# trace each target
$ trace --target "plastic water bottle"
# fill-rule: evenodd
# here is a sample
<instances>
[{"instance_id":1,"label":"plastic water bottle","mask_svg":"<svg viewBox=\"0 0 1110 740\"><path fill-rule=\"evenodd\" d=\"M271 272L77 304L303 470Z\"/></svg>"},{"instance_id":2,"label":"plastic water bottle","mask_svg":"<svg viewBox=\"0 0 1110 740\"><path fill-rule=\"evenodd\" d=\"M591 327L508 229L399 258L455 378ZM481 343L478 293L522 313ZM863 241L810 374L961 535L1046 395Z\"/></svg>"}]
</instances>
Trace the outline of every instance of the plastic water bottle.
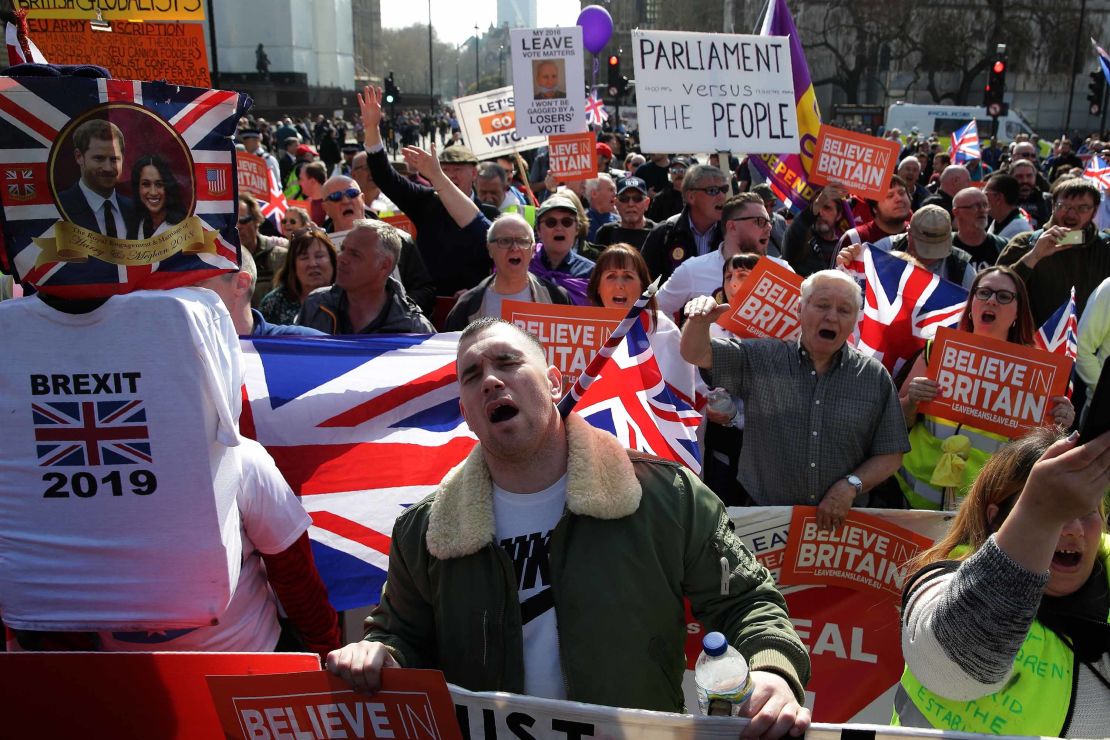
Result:
<instances>
[{"instance_id":1,"label":"plastic water bottle","mask_svg":"<svg viewBox=\"0 0 1110 740\"><path fill-rule=\"evenodd\" d=\"M724 635L718 632L710 632L703 637L703 651L695 664L695 680L701 714L715 716L738 716L742 705L752 693L753 688L747 663L744 657L728 643Z\"/></svg>"}]
</instances>

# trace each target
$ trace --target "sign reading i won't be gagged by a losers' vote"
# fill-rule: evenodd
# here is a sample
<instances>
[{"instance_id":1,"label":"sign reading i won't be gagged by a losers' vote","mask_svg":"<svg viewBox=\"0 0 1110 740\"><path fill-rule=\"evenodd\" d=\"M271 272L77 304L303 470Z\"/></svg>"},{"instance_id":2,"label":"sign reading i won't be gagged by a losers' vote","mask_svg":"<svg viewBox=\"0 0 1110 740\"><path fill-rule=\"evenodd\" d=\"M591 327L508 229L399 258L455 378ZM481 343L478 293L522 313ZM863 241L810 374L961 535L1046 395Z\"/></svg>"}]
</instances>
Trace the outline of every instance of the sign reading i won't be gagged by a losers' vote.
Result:
<instances>
[{"instance_id":1,"label":"sign reading i won't be gagged by a losers' vote","mask_svg":"<svg viewBox=\"0 0 1110 740\"><path fill-rule=\"evenodd\" d=\"M800 147L789 42L787 37L652 31L632 31L632 41L641 142L644 152L711 151L795 153Z\"/></svg>"}]
</instances>

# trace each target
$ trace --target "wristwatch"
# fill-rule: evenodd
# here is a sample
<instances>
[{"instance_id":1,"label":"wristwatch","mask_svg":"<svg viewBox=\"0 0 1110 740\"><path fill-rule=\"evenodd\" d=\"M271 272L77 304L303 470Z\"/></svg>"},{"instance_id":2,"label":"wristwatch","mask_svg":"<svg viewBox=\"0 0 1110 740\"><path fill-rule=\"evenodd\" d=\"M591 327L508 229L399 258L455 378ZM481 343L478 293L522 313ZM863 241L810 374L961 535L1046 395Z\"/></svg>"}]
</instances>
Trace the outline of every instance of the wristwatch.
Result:
<instances>
[{"instance_id":1,"label":"wristwatch","mask_svg":"<svg viewBox=\"0 0 1110 740\"><path fill-rule=\"evenodd\" d=\"M845 478L851 485L855 487L857 497L863 493L863 484L861 479L857 476L853 474L848 474Z\"/></svg>"}]
</instances>

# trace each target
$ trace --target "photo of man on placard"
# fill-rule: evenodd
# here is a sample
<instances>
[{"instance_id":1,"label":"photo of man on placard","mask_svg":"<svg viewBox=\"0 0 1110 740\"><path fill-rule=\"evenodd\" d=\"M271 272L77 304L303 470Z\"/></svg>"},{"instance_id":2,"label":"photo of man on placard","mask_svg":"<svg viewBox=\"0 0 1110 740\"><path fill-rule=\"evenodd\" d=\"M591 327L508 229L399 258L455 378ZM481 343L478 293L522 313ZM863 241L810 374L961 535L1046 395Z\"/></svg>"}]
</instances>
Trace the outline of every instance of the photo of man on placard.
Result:
<instances>
[{"instance_id":1,"label":"photo of man on placard","mask_svg":"<svg viewBox=\"0 0 1110 740\"><path fill-rule=\"evenodd\" d=\"M565 61L561 59L545 59L532 61L534 85L533 96L535 100L566 99L565 68Z\"/></svg>"}]
</instances>

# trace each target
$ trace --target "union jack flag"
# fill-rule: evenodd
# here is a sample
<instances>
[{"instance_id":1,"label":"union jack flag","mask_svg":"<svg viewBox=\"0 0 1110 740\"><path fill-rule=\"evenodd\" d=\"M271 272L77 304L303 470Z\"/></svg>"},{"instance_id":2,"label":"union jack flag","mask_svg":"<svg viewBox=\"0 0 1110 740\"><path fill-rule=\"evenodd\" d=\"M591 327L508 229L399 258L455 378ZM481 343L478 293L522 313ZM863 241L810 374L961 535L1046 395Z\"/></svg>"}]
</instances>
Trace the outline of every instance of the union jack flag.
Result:
<instances>
[{"instance_id":1,"label":"union jack flag","mask_svg":"<svg viewBox=\"0 0 1110 740\"><path fill-rule=\"evenodd\" d=\"M152 462L145 408L141 400L116 401L42 402L32 404L32 414L38 460L41 467L67 466L132 465Z\"/></svg>"},{"instance_id":2,"label":"union jack flag","mask_svg":"<svg viewBox=\"0 0 1110 740\"><path fill-rule=\"evenodd\" d=\"M862 251L863 269L865 277L865 304L860 324L857 349L881 361L892 375L933 337L939 326L955 327L969 295L963 288L934 274L875 248L865 245Z\"/></svg>"},{"instance_id":3,"label":"union jack flag","mask_svg":"<svg viewBox=\"0 0 1110 740\"><path fill-rule=\"evenodd\" d=\"M590 93L587 97L585 107L588 123L600 126L610 117L602 100L598 97L596 93Z\"/></svg>"},{"instance_id":4,"label":"union jack flag","mask_svg":"<svg viewBox=\"0 0 1110 740\"><path fill-rule=\"evenodd\" d=\"M976 120L972 120L964 126L956 130L952 134L949 153L953 164L961 164L971 161L981 159L981 152Z\"/></svg>"},{"instance_id":5,"label":"union jack flag","mask_svg":"<svg viewBox=\"0 0 1110 740\"><path fill-rule=\"evenodd\" d=\"M30 182L21 182L23 199L13 198L10 188L0 189L4 250L0 255L0 267L41 291L64 298L104 297L140 288L169 288L192 284L215 273L237 269L238 251L236 188L232 176L234 146L230 137L245 106L245 97L234 92L184 87L165 83L71 77L0 77L0 160L7 171L31 172ZM137 128L136 116L151 114L162 122L186 151L177 156L191 162L192 172L177 172L179 178L191 177L195 191L181 194L186 202L195 202L193 213L206 233L215 231L215 253L177 253L163 261L142 265L119 265L90 256L86 261L49 260L36 240L52 238L62 213L58 192L70 183L51 183L62 161L72 165L72 154L54 151L68 139L71 121L92 111L92 115ZM136 135L126 142L118 191L128 196L131 164L140 156L150 153ZM232 184L218 197L203 186L212 170Z\"/></svg>"},{"instance_id":6,"label":"union jack flag","mask_svg":"<svg viewBox=\"0 0 1110 740\"><path fill-rule=\"evenodd\" d=\"M1075 360L1077 356L1077 316L1074 287L1072 287L1069 299L1056 310L1036 332L1034 338L1036 346L1046 351L1062 355Z\"/></svg>"},{"instance_id":7,"label":"union jack flag","mask_svg":"<svg viewBox=\"0 0 1110 740\"><path fill-rule=\"evenodd\" d=\"M265 167L269 183L270 197L267 201L259 201L260 210L265 218L273 223L280 233L284 233L284 227L281 223L289 206L286 196L269 167Z\"/></svg>"},{"instance_id":8,"label":"union jack flag","mask_svg":"<svg viewBox=\"0 0 1110 740\"><path fill-rule=\"evenodd\" d=\"M1093 181L1101 192L1105 192L1110 190L1110 163L1108 163L1098 155L1094 154L1089 159L1084 171L1084 177Z\"/></svg>"},{"instance_id":9,"label":"union jack flag","mask_svg":"<svg viewBox=\"0 0 1110 740\"><path fill-rule=\"evenodd\" d=\"M646 452L682 463L697 474L701 472L701 460L696 435L702 416L664 382L647 334L641 321L636 321L576 405L574 410L592 425L610 432L627 448Z\"/></svg>"},{"instance_id":10,"label":"union jack flag","mask_svg":"<svg viewBox=\"0 0 1110 740\"><path fill-rule=\"evenodd\" d=\"M341 611L376 603L385 580L393 521L400 513L432 492L450 469L461 462L477 442L461 415L455 369L458 333L428 335L387 335L352 338L283 338L243 340L246 401L240 421L242 433L264 444L313 519L309 533L316 562L334 607ZM620 423L624 442L634 435L635 447L699 467L694 436L699 417L674 397L663 384L641 329L633 362L625 351L615 365L616 373L604 372L582 401L582 414L594 425L614 431ZM607 388L619 399L610 402L602 397ZM620 401L627 401L630 410L621 411ZM664 425L662 431L651 429L653 422ZM669 449L666 440L678 436Z\"/></svg>"},{"instance_id":11,"label":"union jack flag","mask_svg":"<svg viewBox=\"0 0 1110 740\"><path fill-rule=\"evenodd\" d=\"M5 37L8 62L9 66L26 63L33 63L48 64L47 60L39 49L29 37L26 32L26 10L17 10L18 24L10 22L5 24Z\"/></svg>"}]
</instances>

